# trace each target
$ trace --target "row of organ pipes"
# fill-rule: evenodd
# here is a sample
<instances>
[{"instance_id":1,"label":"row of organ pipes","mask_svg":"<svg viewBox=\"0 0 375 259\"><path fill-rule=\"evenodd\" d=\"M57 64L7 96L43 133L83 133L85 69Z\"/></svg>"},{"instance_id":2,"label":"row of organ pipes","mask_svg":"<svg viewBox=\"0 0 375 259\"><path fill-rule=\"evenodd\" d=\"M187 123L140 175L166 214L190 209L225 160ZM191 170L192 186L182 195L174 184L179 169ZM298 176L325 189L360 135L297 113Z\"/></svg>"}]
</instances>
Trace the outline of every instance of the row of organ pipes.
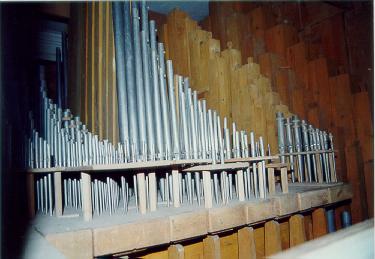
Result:
<instances>
[{"instance_id":1,"label":"row of organ pipes","mask_svg":"<svg viewBox=\"0 0 375 259\"><path fill-rule=\"evenodd\" d=\"M36 111L29 113L30 132L25 141L25 167L32 169L39 169L106 165L165 160L209 159L212 164L224 164L225 160L233 158L262 157L270 155L270 146L265 144L263 137L256 138L253 132L248 132L237 129L236 124L228 125L227 118L223 118L214 110L208 109L205 100L199 100L196 92L189 86L189 79L174 74L172 60L165 60L163 43L157 42L155 20L148 21L146 2L112 2L115 49L118 105L119 143L112 143L89 131L84 123L68 109L48 98L46 82L41 72L40 81L39 105ZM319 181L315 174L316 161L308 156L282 154L304 151L333 149L332 134L327 141L327 133L308 127L296 117L284 119L282 114L277 113L280 157L282 163L288 160L292 174L291 182ZM137 179L135 174L97 174L91 178L92 209L95 215L121 213L138 210L137 204L138 200ZM180 192L176 198L172 190L172 179L170 171L156 173L157 203L159 207L169 207L175 198L185 205L200 205L205 196L202 185L202 172L179 173ZM238 200L238 177L236 173L223 171L211 173L212 194L216 204L225 204L232 200ZM53 215L54 207L53 173L37 174L35 179L36 205L38 212ZM79 212L82 208L82 192L80 176L72 174L63 174L62 197L65 212ZM267 190L265 161L259 168L254 162L243 173L246 199L259 198L259 181ZM325 182L336 181L330 175L328 161L322 153ZM151 197L149 176L145 175L147 202ZM308 130L307 141L304 137Z\"/></svg>"}]
</instances>

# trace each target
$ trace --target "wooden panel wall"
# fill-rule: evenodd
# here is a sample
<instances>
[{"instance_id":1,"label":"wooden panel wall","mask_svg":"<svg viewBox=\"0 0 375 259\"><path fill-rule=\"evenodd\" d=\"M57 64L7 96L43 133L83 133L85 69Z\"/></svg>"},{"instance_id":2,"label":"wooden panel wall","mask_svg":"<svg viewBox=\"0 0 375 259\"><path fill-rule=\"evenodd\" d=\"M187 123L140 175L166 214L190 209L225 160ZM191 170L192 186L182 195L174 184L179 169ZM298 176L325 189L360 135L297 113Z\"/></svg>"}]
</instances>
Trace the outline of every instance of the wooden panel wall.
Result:
<instances>
[{"instance_id":1,"label":"wooden panel wall","mask_svg":"<svg viewBox=\"0 0 375 259\"><path fill-rule=\"evenodd\" d=\"M288 107L281 102L279 96L272 88L270 79L262 75L258 64L254 62L252 58L245 59L239 50L246 40L240 30L234 31L229 28L251 28L243 13L228 17L231 27L227 25L228 30L223 34L226 38L234 37L233 41L227 42L224 49L220 41L212 38L212 33L204 30L185 14L181 11L176 9L167 16L167 22L159 32L159 38L167 39L165 43L169 58L173 61L174 71L179 74L191 77L190 83L193 89L198 91L199 97L206 99L209 108L217 110L222 117L226 117L229 122L236 122L239 128L248 131L253 130L257 136L264 136L266 143L270 143L273 152L277 151L276 132L274 120L275 113L278 109L289 115ZM280 88L285 87L285 83L280 83ZM223 8L220 12L226 12ZM230 5L230 2L223 5Z\"/></svg>"},{"instance_id":2,"label":"wooden panel wall","mask_svg":"<svg viewBox=\"0 0 375 259\"><path fill-rule=\"evenodd\" d=\"M271 146L272 152L277 152L277 146L275 126L275 110L284 111L287 115L296 114L318 128L333 132L337 150L337 163L338 175L341 180L349 180L353 185L356 196L352 205L353 220L357 222L373 214L373 189L370 170L373 160L373 129L369 122L371 110L367 91L354 94L348 71L348 59L345 47L344 23L342 12L338 8L317 3L304 4L302 8L294 3L290 3L290 10L307 14L307 18L300 20L292 16L294 11L289 13L287 7L276 4L230 3L211 2L210 7L210 15L201 23L202 27L212 32L202 30L201 26L185 26L180 28L179 34L173 31L174 24L189 24L193 23L187 15L183 15L179 10L172 11L168 16L167 22L164 26L168 28L168 49L170 57L174 62L175 70L184 75L192 78L192 87L200 92L200 96L208 100L209 107L217 109L221 115L238 124L240 129L254 130L257 135L262 135ZM184 44L191 46L188 50L182 51L171 46L184 46ZM207 54L204 51L205 47L212 51ZM200 45L200 53L196 48Z\"/></svg>"},{"instance_id":3,"label":"wooden panel wall","mask_svg":"<svg viewBox=\"0 0 375 259\"><path fill-rule=\"evenodd\" d=\"M70 69L69 80L69 105L72 109L73 113L80 115L82 120L87 126L90 131L98 135L102 139L108 139L113 143L117 143L118 139L117 104L116 79L115 68L115 51L114 47L111 4L110 2L95 2L91 3L79 4L71 3L71 20L69 26Z\"/></svg>"}]
</instances>

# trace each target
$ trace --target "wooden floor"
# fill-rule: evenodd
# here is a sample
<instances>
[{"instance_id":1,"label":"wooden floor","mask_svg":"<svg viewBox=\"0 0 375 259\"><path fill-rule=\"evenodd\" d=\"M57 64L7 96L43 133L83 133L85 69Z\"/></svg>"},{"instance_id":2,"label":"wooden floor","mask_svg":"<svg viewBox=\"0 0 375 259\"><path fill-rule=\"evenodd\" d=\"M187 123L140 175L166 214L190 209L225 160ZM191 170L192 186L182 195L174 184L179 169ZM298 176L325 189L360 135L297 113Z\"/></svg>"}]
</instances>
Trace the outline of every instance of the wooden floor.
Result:
<instances>
[{"instance_id":1,"label":"wooden floor","mask_svg":"<svg viewBox=\"0 0 375 259\"><path fill-rule=\"evenodd\" d=\"M301 212L351 199L352 195L351 186L343 183L333 184L300 184L296 183L289 186L289 193L271 196L266 199L261 199L231 203L225 206L217 205L210 209L194 206L183 206L179 208L159 208L157 212L152 212L141 215L136 212L125 215L102 215L98 217L94 217L92 221L85 222L81 216L56 218L37 214L31 227L43 235L48 241L69 258L90 258L97 256L120 253L161 245L165 245L212 234L222 233L246 226L255 225L271 219L280 219ZM208 240L208 242L215 244L216 240Z\"/></svg>"}]
</instances>

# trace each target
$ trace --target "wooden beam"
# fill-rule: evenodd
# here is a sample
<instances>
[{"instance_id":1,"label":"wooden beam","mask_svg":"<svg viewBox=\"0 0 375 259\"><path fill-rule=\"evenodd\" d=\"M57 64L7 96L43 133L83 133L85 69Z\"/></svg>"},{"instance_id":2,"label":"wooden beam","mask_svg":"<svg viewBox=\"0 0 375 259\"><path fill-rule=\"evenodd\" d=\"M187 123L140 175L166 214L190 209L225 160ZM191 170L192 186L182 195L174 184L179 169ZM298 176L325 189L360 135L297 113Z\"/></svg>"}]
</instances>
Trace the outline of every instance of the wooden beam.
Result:
<instances>
[{"instance_id":1,"label":"wooden beam","mask_svg":"<svg viewBox=\"0 0 375 259\"><path fill-rule=\"evenodd\" d=\"M265 223L265 256L269 256L278 252L282 250L281 241L280 231L280 227L279 223L273 220L272 220Z\"/></svg>"},{"instance_id":2,"label":"wooden beam","mask_svg":"<svg viewBox=\"0 0 375 259\"><path fill-rule=\"evenodd\" d=\"M245 227L238 230L238 258L241 259L256 259L256 251L254 235L254 231L252 227Z\"/></svg>"}]
</instances>

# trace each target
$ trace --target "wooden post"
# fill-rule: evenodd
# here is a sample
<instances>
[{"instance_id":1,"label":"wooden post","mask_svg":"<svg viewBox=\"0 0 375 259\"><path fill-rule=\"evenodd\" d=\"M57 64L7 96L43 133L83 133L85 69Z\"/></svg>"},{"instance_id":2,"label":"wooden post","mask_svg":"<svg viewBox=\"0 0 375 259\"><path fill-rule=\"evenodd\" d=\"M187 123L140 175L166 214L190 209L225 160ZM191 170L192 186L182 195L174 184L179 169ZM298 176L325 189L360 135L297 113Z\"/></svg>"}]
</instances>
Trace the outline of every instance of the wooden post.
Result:
<instances>
[{"instance_id":1,"label":"wooden post","mask_svg":"<svg viewBox=\"0 0 375 259\"><path fill-rule=\"evenodd\" d=\"M144 173L137 173L137 182L138 200L139 213L144 214L146 213L146 200L145 175Z\"/></svg>"},{"instance_id":2,"label":"wooden post","mask_svg":"<svg viewBox=\"0 0 375 259\"><path fill-rule=\"evenodd\" d=\"M35 193L34 178L34 174L30 173L27 173L27 180L26 178L27 183L28 207L28 213L30 218L33 218L35 215Z\"/></svg>"},{"instance_id":3,"label":"wooden post","mask_svg":"<svg viewBox=\"0 0 375 259\"><path fill-rule=\"evenodd\" d=\"M172 170L172 184L174 201L174 207L180 207L180 201L179 196L180 198L179 191L179 186L180 188L179 181L179 175L178 170Z\"/></svg>"},{"instance_id":4,"label":"wooden post","mask_svg":"<svg viewBox=\"0 0 375 259\"><path fill-rule=\"evenodd\" d=\"M212 208L212 199L211 182L211 175L209 171L202 171L203 179L204 196L205 202L205 208Z\"/></svg>"},{"instance_id":5,"label":"wooden post","mask_svg":"<svg viewBox=\"0 0 375 259\"><path fill-rule=\"evenodd\" d=\"M182 245L178 244L174 245L170 245L168 248L168 258L171 259L184 259L184 247Z\"/></svg>"},{"instance_id":6,"label":"wooden post","mask_svg":"<svg viewBox=\"0 0 375 259\"><path fill-rule=\"evenodd\" d=\"M252 227L245 227L239 230L238 231L238 258L241 259L256 259L256 251L254 237L254 232Z\"/></svg>"},{"instance_id":7,"label":"wooden post","mask_svg":"<svg viewBox=\"0 0 375 259\"><path fill-rule=\"evenodd\" d=\"M302 215L298 214L291 216L289 220L290 234L290 247L292 247L302 243L306 241L305 227L304 224L304 218Z\"/></svg>"},{"instance_id":8,"label":"wooden post","mask_svg":"<svg viewBox=\"0 0 375 259\"><path fill-rule=\"evenodd\" d=\"M273 220L272 220L265 223L265 256L269 256L278 252L282 250L281 243L280 227L279 223Z\"/></svg>"},{"instance_id":9,"label":"wooden post","mask_svg":"<svg viewBox=\"0 0 375 259\"><path fill-rule=\"evenodd\" d=\"M271 195L275 194L275 175L274 168L268 168L268 178L269 194Z\"/></svg>"},{"instance_id":10,"label":"wooden post","mask_svg":"<svg viewBox=\"0 0 375 259\"><path fill-rule=\"evenodd\" d=\"M258 165L258 171L259 187L259 192L260 198L265 198L265 193L264 186L263 177L262 162L260 162L256 165Z\"/></svg>"},{"instance_id":11,"label":"wooden post","mask_svg":"<svg viewBox=\"0 0 375 259\"><path fill-rule=\"evenodd\" d=\"M220 240L218 236L216 235L209 235L203 240L204 258L205 259L219 259L221 258L220 247Z\"/></svg>"},{"instance_id":12,"label":"wooden post","mask_svg":"<svg viewBox=\"0 0 375 259\"><path fill-rule=\"evenodd\" d=\"M282 167L281 170L281 182L282 192L284 193L288 193L288 180L287 167Z\"/></svg>"},{"instance_id":13,"label":"wooden post","mask_svg":"<svg viewBox=\"0 0 375 259\"><path fill-rule=\"evenodd\" d=\"M319 209L315 209L312 214L312 223L313 237L316 238L324 235L327 234L327 222L324 208L317 208Z\"/></svg>"},{"instance_id":14,"label":"wooden post","mask_svg":"<svg viewBox=\"0 0 375 259\"><path fill-rule=\"evenodd\" d=\"M83 217L85 221L90 221L92 218L92 209L91 190L91 178L90 174L82 172L81 173L81 187L82 193L83 213Z\"/></svg>"},{"instance_id":15,"label":"wooden post","mask_svg":"<svg viewBox=\"0 0 375 259\"><path fill-rule=\"evenodd\" d=\"M238 195L239 201L243 201L245 200L244 187L243 171L242 170L238 170L237 172L238 182Z\"/></svg>"},{"instance_id":16,"label":"wooden post","mask_svg":"<svg viewBox=\"0 0 375 259\"><path fill-rule=\"evenodd\" d=\"M61 176L61 172L56 172L53 174L54 180L54 187L55 205L55 213L57 217L62 216L62 187Z\"/></svg>"},{"instance_id":17,"label":"wooden post","mask_svg":"<svg viewBox=\"0 0 375 259\"><path fill-rule=\"evenodd\" d=\"M157 194L156 177L155 172L152 172L148 174L149 188L149 201L150 211L156 211L157 203Z\"/></svg>"}]
</instances>

